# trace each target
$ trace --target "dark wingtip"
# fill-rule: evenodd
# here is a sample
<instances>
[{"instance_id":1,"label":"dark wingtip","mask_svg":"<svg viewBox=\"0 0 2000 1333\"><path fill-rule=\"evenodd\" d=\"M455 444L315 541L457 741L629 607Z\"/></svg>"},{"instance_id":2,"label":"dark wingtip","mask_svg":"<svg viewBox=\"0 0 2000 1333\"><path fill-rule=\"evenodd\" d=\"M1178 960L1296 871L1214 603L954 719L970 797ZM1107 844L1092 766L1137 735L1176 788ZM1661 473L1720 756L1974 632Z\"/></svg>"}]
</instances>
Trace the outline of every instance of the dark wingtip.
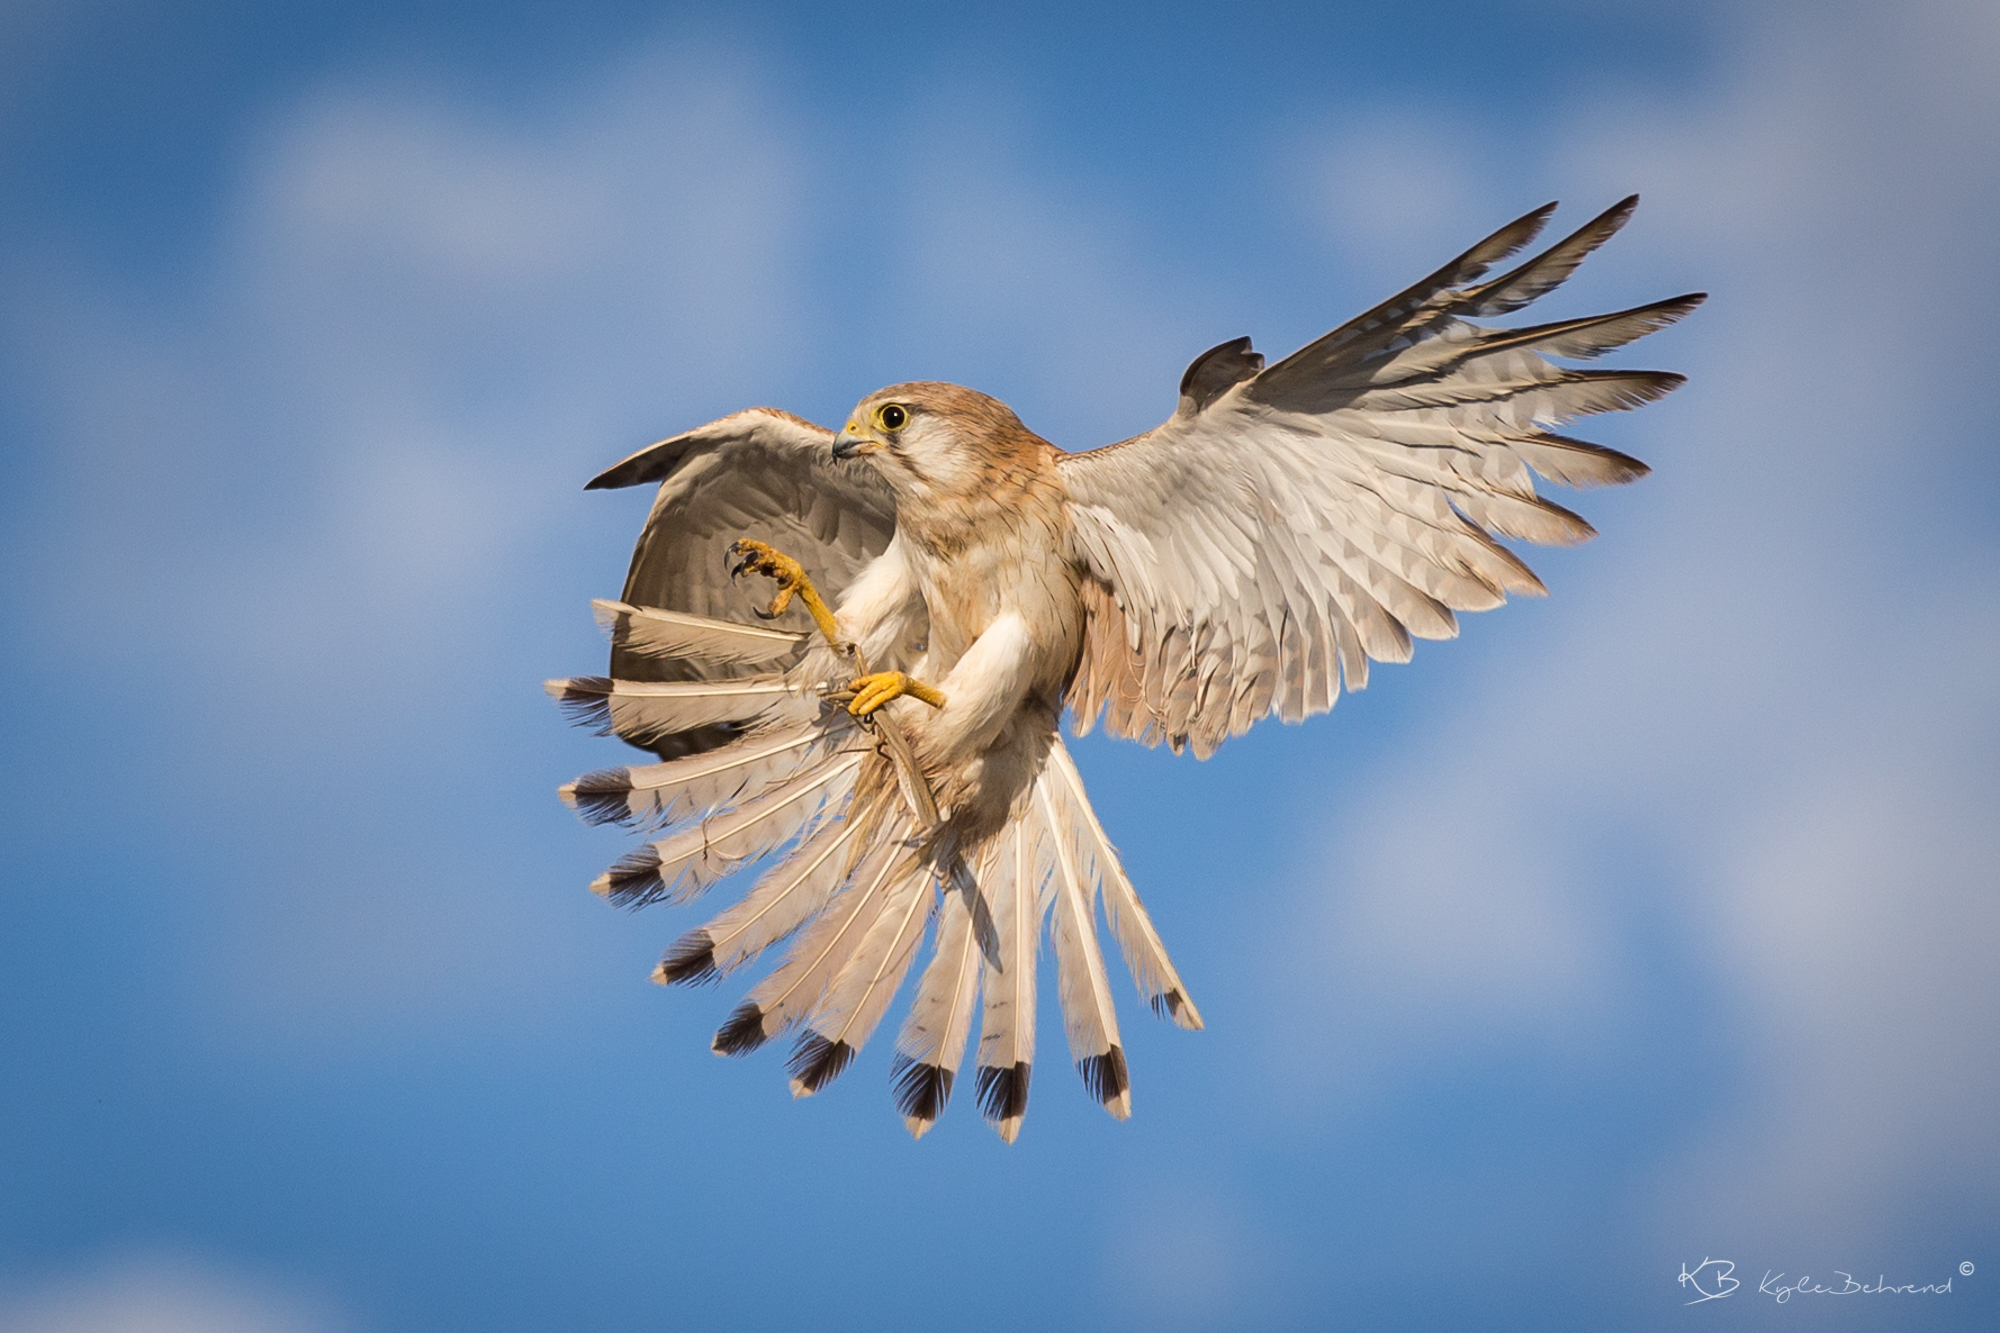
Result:
<instances>
[{"instance_id":1,"label":"dark wingtip","mask_svg":"<svg viewBox=\"0 0 2000 1333\"><path fill-rule=\"evenodd\" d=\"M659 874L660 860L657 851L650 843L621 858L593 883L592 889L619 906L636 908L652 902L664 892L665 886Z\"/></svg>"},{"instance_id":2,"label":"dark wingtip","mask_svg":"<svg viewBox=\"0 0 2000 1333\"><path fill-rule=\"evenodd\" d=\"M657 442L629 456L600 473L585 484L585 491L624 488L662 479L682 460L689 442L689 435L681 435Z\"/></svg>"},{"instance_id":3,"label":"dark wingtip","mask_svg":"<svg viewBox=\"0 0 2000 1333\"><path fill-rule=\"evenodd\" d=\"M585 484L584 489L588 491L618 489L640 484L656 477L645 475L645 469L632 466L635 459L629 459L600 473ZM663 468L659 475L664 475Z\"/></svg>"},{"instance_id":4,"label":"dark wingtip","mask_svg":"<svg viewBox=\"0 0 2000 1333\"><path fill-rule=\"evenodd\" d=\"M563 789L565 798L585 822L594 825L631 823L635 819L629 803L632 786L629 769L621 767L596 771L580 777Z\"/></svg>"},{"instance_id":5,"label":"dark wingtip","mask_svg":"<svg viewBox=\"0 0 2000 1333\"><path fill-rule=\"evenodd\" d=\"M954 1072L931 1063L911 1061L907 1057L897 1056L892 1069L893 1096L898 1112L907 1119L932 1122L940 1118L949 1100L954 1079Z\"/></svg>"},{"instance_id":6,"label":"dark wingtip","mask_svg":"<svg viewBox=\"0 0 2000 1333\"><path fill-rule=\"evenodd\" d=\"M999 1122L1023 1117L1027 1108L1031 1071L1030 1062L1018 1062L1010 1067L978 1067L976 1079L976 1096L983 1116L990 1121Z\"/></svg>"},{"instance_id":7,"label":"dark wingtip","mask_svg":"<svg viewBox=\"0 0 2000 1333\"><path fill-rule=\"evenodd\" d=\"M571 724L591 728L595 734L608 736L613 733L609 698L613 683L609 677L584 676L546 681L544 691L554 698Z\"/></svg>"},{"instance_id":8,"label":"dark wingtip","mask_svg":"<svg viewBox=\"0 0 2000 1333\"><path fill-rule=\"evenodd\" d=\"M1246 335L1218 345L1199 355L1185 370L1180 386L1183 414L1198 413L1238 383L1252 378L1264 368L1265 358L1253 350L1251 339Z\"/></svg>"},{"instance_id":9,"label":"dark wingtip","mask_svg":"<svg viewBox=\"0 0 2000 1333\"><path fill-rule=\"evenodd\" d=\"M1552 200L1512 221L1481 241L1458 258L1448 269L1455 270L1454 281L1469 281L1532 242L1540 233L1559 206L1559 201Z\"/></svg>"},{"instance_id":10,"label":"dark wingtip","mask_svg":"<svg viewBox=\"0 0 2000 1333\"><path fill-rule=\"evenodd\" d=\"M712 1039L711 1048L717 1055L738 1056L747 1054L761 1047L769 1039L763 1028L763 1012L756 1004L746 1001L734 1010Z\"/></svg>"},{"instance_id":11,"label":"dark wingtip","mask_svg":"<svg viewBox=\"0 0 2000 1333\"><path fill-rule=\"evenodd\" d=\"M1105 1055L1088 1057L1077 1065L1089 1093L1103 1105L1114 1102L1129 1089L1129 1079L1124 1053L1119 1045L1111 1045Z\"/></svg>"},{"instance_id":12,"label":"dark wingtip","mask_svg":"<svg viewBox=\"0 0 2000 1333\"><path fill-rule=\"evenodd\" d=\"M831 1041L809 1028L799 1039L787 1063L787 1068L793 1079L795 1096L814 1094L841 1074L853 1060L855 1049L844 1041Z\"/></svg>"},{"instance_id":13,"label":"dark wingtip","mask_svg":"<svg viewBox=\"0 0 2000 1333\"><path fill-rule=\"evenodd\" d=\"M1604 232L1603 239L1607 239L1625 226L1636 211L1640 196L1636 192L1620 200L1581 228L1580 232L1601 228Z\"/></svg>"},{"instance_id":14,"label":"dark wingtip","mask_svg":"<svg viewBox=\"0 0 2000 1333\"><path fill-rule=\"evenodd\" d=\"M721 975L715 964L712 939L705 928L698 928L684 935L670 946L655 969L654 980L662 984L698 984L716 980Z\"/></svg>"},{"instance_id":15,"label":"dark wingtip","mask_svg":"<svg viewBox=\"0 0 2000 1333\"><path fill-rule=\"evenodd\" d=\"M1705 303L1708 297L1707 292L1695 292L1656 302L1648 309L1658 321L1657 328L1664 328L1684 318Z\"/></svg>"}]
</instances>

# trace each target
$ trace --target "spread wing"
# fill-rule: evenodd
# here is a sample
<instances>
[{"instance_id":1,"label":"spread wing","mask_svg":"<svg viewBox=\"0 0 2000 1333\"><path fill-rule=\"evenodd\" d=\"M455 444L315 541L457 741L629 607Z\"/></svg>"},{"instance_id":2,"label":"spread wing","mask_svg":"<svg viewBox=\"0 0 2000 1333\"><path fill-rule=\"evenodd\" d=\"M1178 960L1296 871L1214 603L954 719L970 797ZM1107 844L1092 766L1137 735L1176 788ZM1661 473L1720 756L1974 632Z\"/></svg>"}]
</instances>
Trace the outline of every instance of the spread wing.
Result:
<instances>
[{"instance_id":1,"label":"spread wing","mask_svg":"<svg viewBox=\"0 0 2000 1333\"><path fill-rule=\"evenodd\" d=\"M620 488L658 480L660 489L632 557L621 604L599 604L613 635L610 676L620 682L668 682L781 670L812 633L812 621L796 604L770 625L775 633L759 638L752 615L768 601L771 587L763 579L739 583L730 577L727 547L739 537L759 539L798 560L829 603L834 604L863 567L886 548L895 530L893 495L869 467L832 456L832 431L782 411L755 407L642 449L594 478L586 489ZM732 642L696 656L660 649L662 635L675 643L689 635L730 635ZM728 738L691 732L675 748L676 756ZM639 608L678 613L680 618L638 614Z\"/></svg>"},{"instance_id":2,"label":"spread wing","mask_svg":"<svg viewBox=\"0 0 2000 1333\"><path fill-rule=\"evenodd\" d=\"M1246 338L1210 350L1187 370L1176 415L1145 436L1061 460L1090 614L1084 656L1068 697L1080 732L1102 715L1111 733L1206 754L1272 710L1288 722L1331 709L1341 687L1363 688L1370 660L1407 661L1414 639L1455 636L1455 613L1497 607L1508 593L1543 594L1542 583L1497 537L1566 545L1594 535L1583 519L1535 494L1534 475L1572 486L1625 483L1648 471L1637 459L1551 432L1578 415L1635 407L1671 391L1683 377L1665 372L1573 369L1549 361L1595 357L1675 321L1701 302L1699 294L1601 316L1517 329L1486 328L1472 320L1514 312L1555 287L1631 216L1635 195L1521 266L1482 284L1486 270L1532 241L1554 209L1553 203L1512 223L1414 286L1267 369Z\"/></svg>"}]
</instances>

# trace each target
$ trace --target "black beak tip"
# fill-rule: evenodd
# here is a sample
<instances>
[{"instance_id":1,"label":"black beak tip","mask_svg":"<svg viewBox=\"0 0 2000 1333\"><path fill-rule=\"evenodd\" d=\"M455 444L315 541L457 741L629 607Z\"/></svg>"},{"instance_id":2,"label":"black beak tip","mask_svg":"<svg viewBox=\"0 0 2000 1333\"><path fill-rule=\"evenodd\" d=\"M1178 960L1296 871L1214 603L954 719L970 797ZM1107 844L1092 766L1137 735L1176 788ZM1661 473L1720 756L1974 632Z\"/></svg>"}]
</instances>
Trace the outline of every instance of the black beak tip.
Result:
<instances>
[{"instance_id":1,"label":"black beak tip","mask_svg":"<svg viewBox=\"0 0 2000 1333\"><path fill-rule=\"evenodd\" d=\"M832 453L835 458L844 460L852 458L856 453L858 442L847 438L838 438L832 448Z\"/></svg>"}]
</instances>

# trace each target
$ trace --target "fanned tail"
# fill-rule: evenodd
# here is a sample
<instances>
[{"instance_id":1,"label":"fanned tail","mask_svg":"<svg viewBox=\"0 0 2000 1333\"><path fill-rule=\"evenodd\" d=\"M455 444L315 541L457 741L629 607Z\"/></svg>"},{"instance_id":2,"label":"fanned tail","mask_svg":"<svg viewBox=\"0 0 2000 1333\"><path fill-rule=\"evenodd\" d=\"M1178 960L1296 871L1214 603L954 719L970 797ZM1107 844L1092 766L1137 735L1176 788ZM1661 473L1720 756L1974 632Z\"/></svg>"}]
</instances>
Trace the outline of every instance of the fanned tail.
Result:
<instances>
[{"instance_id":1,"label":"fanned tail","mask_svg":"<svg viewBox=\"0 0 2000 1333\"><path fill-rule=\"evenodd\" d=\"M789 1031L799 1031L788 1065L794 1096L811 1096L841 1074L879 1027L930 932L934 946L897 1042L892 1077L896 1104L913 1136L925 1134L950 1101L978 1014L975 1091L981 1112L1006 1142L1016 1141L1025 1116L1034 1063L1038 952L1047 919L1068 1046L1089 1093L1119 1119L1130 1115L1129 1077L1098 938L1098 895L1143 997L1182 1027L1200 1028L1199 1016L1086 798L1079 773L1057 736L999 832L967 846L915 814L902 774L839 708L825 706L810 683L838 668L798 636L617 603L596 604L619 649L673 661L700 680L632 681L592 677L550 682L548 690L584 721L672 758L583 775L560 793L587 821L637 824L665 832L613 865L591 888L622 906L684 901L756 861L782 853L742 898L671 945L652 974L663 985L713 980L783 943L783 956L724 1022L711 1044L718 1054L742 1055ZM787 674L748 674L790 655Z\"/></svg>"}]
</instances>

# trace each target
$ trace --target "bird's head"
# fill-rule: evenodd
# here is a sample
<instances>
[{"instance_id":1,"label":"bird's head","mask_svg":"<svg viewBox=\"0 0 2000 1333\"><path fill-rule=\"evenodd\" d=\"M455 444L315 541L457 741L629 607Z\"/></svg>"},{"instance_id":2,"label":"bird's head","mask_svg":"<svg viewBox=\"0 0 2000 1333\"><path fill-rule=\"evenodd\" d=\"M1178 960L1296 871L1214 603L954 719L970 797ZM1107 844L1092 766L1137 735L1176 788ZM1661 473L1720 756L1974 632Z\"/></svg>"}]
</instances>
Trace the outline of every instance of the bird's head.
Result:
<instances>
[{"instance_id":1,"label":"bird's head","mask_svg":"<svg viewBox=\"0 0 2000 1333\"><path fill-rule=\"evenodd\" d=\"M833 441L833 454L841 459L866 458L895 489L943 494L972 494L985 485L996 467L1004 467L1026 450L1047 446L1026 429L1010 409L991 397L960 386L932 381L892 385L861 400Z\"/></svg>"}]
</instances>

